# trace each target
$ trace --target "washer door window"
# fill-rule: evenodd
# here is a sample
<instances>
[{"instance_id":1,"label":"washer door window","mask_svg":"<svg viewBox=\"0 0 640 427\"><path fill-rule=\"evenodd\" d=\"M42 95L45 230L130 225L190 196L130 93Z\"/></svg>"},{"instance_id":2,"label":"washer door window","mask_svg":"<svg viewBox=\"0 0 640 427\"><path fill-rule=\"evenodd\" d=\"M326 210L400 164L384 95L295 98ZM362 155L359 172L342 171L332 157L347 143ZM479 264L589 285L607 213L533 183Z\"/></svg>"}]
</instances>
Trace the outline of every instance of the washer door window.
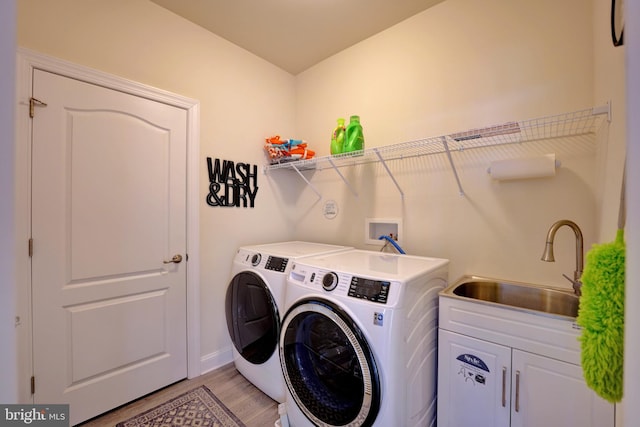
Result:
<instances>
[{"instance_id":1,"label":"washer door window","mask_svg":"<svg viewBox=\"0 0 640 427\"><path fill-rule=\"evenodd\" d=\"M307 300L299 303L291 308L284 319L280 336L280 358L287 386L298 406L307 417L318 426L372 426L378 412L380 403L380 390L377 366L365 338L357 326L344 311L334 304L326 301Z\"/></svg>"},{"instance_id":2,"label":"washer door window","mask_svg":"<svg viewBox=\"0 0 640 427\"><path fill-rule=\"evenodd\" d=\"M253 364L261 364L267 361L276 349L279 332L279 317L277 306L271 293L264 281L255 273L246 271L239 273L233 277L227 289L226 298L226 315L228 331L235 347L242 357Z\"/></svg>"}]
</instances>

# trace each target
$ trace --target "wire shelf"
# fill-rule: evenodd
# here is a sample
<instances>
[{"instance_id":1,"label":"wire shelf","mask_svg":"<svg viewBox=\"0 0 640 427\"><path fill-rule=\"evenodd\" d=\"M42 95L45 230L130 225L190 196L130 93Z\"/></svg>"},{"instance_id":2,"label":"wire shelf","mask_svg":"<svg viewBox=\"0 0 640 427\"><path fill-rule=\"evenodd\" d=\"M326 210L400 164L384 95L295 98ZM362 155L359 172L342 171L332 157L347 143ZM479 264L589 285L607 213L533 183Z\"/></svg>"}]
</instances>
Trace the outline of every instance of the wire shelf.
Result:
<instances>
[{"instance_id":1,"label":"wire shelf","mask_svg":"<svg viewBox=\"0 0 640 427\"><path fill-rule=\"evenodd\" d=\"M376 162L382 162L386 170L394 181L393 175L385 163L391 161L438 154L447 154L462 195L463 193L451 155L451 152L511 144L590 134L595 134L606 117L610 121L610 104L606 105L567 113L520 121L516 121L444 135L426 138L380 147L370 148L360 151L327 156L304 160L265 165L265 174L272 170L283 169L295 170L311 185L299 171L312 169L321 170L329 168L337 169L343 167ZM401 195L402 191L396 182Z\"/></svg>"},{"instance_id":2,"label":"wire shelf","mask_svg":"<svg viewBox=\"0 0 640 427\"><path fill-rule=\"evenodd\" d=\"M380 158L376 153L382 155L385 161L444 153L447 150L444 150L441 139L436 137L373 148L369 148L364 150L321 157L305 160L301 160L267 165L265 168L267 171L281 169L291 169L295 168L301 170L316 169L320 170L329 168L351 166L368 163L379 162Z\"/></svg>"},{"instance_id":3,"label":"wire shelf","mask_svg":"<svg viewBox=\"0 0 640 427\"><path fill-rule=\"evenodd\" d=\"M473 135L466 138L456 138L454 134L451 150L459 150L488 147L498 145L536 141L541 140L583 135L595 133L601 124L604 116L609 114L609 106L587 109L569 113L509 123L503 125L464 132L465 135ZM485 132L494 134L485 136Z\"/></svg>"}]
</instances>

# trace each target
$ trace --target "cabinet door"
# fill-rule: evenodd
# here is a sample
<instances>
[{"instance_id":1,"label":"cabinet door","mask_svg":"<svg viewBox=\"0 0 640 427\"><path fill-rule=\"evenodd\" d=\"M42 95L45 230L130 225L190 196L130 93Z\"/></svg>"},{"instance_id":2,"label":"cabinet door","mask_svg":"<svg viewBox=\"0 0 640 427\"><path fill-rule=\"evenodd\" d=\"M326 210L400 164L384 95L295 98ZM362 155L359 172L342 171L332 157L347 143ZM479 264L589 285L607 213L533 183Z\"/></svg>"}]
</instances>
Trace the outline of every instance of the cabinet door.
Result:
<instances>
[{"instance_id":1,"label":"cabinet door","mask_svg":"<svg viewBox=\"0 0 640 427\"><path fill-rule=\"evenodd\" d=\"M569 426L592 427L614 427L614 406L598 396L595 392L588 388L583 378L582 370L579 366L513 349L512 378L512 427Z\"/></svg>"},{"instance_id":2,"label":"cabinet door","mask_svg":"<svg viewBox=\"0 0 640 427\"><path fill-rule=\"evenodd\" d=\"M439 333L438 356L438 427L508 427L510 414L510 381L511 349L506 347L440 329Z\"/></svg>"}]
</instances>

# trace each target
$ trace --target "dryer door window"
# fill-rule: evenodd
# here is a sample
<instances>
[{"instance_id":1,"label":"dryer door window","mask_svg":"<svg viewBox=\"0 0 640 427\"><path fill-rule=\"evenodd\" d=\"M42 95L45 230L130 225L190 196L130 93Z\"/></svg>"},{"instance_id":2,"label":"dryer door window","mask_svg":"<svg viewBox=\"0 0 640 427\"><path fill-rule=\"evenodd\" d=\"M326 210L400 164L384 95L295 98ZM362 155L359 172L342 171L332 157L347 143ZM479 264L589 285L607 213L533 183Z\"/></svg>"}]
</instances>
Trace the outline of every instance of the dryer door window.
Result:
<instances>
[{"instance_id":1,"label":"dryer door window","mask_svg":"<svg viewBox=\"0 0 640 427\"><path fill-rule=\"evenodd\" d=\"M297 304L289 310L283 322L280 338L280 357L287 386L298 406L309 419L319 426L372 426L378 412L380 403L380 390L377 366L365 338L357 326L344 311L332 303L324 301L308 300Z\"/></svg>"},{"instance_id":2,"label":"dryer door window","mask_svg":"<svg viewBox=\"0 0 640 427\"><path fill-rule=\"evenodd\" d=\"M279 314L273 296L265 283L257 274L248 271L239 273L233 277L227 289L226 298L226 316L228 331L236 349L244 359L254 364L260 364L266 362L276 349L279 332Z\"/></svg>"}]
</instances>

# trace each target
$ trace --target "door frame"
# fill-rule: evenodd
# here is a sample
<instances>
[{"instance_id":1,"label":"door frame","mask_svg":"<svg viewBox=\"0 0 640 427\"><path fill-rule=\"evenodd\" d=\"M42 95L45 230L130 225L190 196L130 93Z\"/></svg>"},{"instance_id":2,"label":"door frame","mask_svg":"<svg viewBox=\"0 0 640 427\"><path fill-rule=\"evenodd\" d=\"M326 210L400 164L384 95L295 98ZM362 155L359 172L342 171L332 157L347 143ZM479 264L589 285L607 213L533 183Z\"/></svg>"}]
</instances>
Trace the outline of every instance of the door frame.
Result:
<instances>
[{"instance_id":1,"label":"door frame","mask_svg":"<svg viewBox=\"0 0 640 427\"><path fill-rule=\"evenodd\" d=\"M200 336L200 300L199 206L199 174L200 106L199 101L93 69L18 47L16 66L16 107L15 171L16 177L15 208L16 280L16 315L18 370L18 401L25 403L34 401L30 385L33 372L32 341L33 337L31 301L31 259L28 252L28 242L31 235L31 120L29 116L29 102L32 92L32 77L34 69L39 69L118 91L160 102L183 109L187 112L187 140L186 243L188 258L186 265L187 361L187 377L192 378L201 375Z\"/></svg>"}]
</instances>

